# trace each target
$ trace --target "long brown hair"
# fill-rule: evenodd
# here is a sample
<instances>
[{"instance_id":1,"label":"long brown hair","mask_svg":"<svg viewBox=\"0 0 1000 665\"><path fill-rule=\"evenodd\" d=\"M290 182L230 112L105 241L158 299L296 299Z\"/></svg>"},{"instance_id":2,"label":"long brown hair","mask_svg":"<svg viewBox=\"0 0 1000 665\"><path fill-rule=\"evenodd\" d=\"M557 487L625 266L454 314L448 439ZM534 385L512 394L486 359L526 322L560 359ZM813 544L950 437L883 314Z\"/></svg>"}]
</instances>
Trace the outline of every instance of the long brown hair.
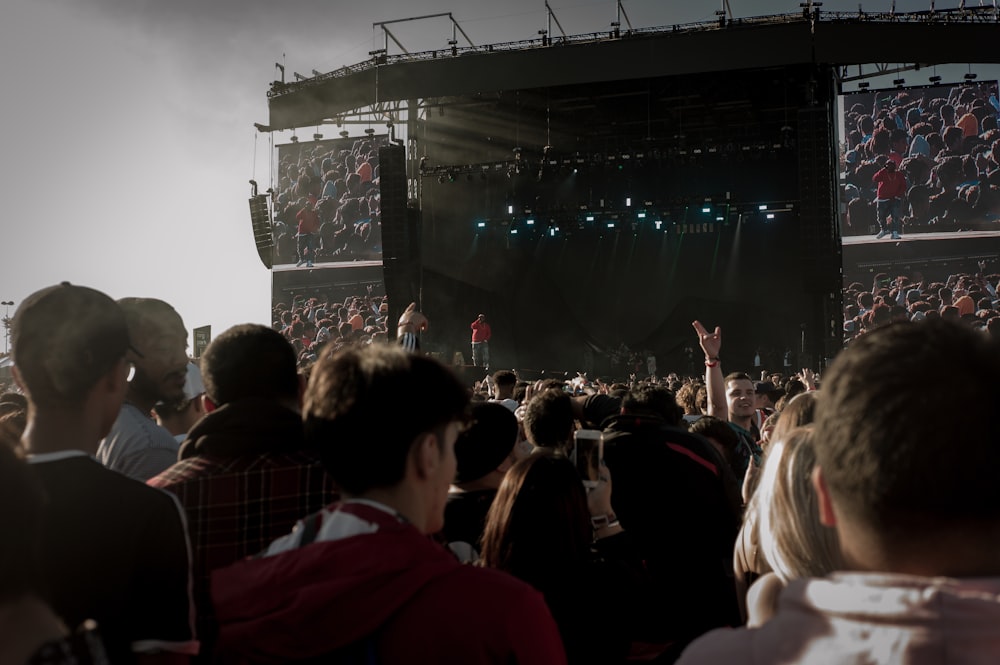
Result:
<instances>
[{"instance_id":1,"label":"long brown hair","mask_svg":"<svg viewBox=\"0 0 1000 665\"><path fill-rule=\"evenodd\" d=\"M517 463L508 472L488 513L481 551L481 565L504 570L544 591L546 585L588 561L592 537L585 491L573 464L564 456L549 450L541 449Z\"/></svg>"}]
</instances>

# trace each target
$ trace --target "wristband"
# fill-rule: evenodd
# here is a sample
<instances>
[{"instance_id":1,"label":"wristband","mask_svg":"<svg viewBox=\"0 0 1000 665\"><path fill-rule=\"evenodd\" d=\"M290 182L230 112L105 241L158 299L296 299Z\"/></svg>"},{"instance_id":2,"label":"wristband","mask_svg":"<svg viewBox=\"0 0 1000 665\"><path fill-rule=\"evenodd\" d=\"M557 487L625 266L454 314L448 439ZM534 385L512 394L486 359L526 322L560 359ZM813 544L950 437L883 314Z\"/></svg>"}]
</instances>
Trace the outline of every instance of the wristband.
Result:
<instances>
[{"instance_id":1,"label":"wristband","mask_svg":"<svg viewBox=\"0 0 1000 665\"><path fill-rule=\"evenodd\" d=\"M706 358L705 362L705 366L709 368L713 368L718 366L720 362L718 358L710 359ZM715 362L710 362L710 360L714 361Z\"/></svg>"},{"instance_id":2,"label":"wristband","mask_svg":"<svg viewBox=\"0 0 1000 665\"><path fill-rule=\"evenodd\" d=\"M619 521L613 512L608 514L600 515L591 517L591 521L592 527L595 531L605 527L619 526Z\"/></svg>"}]
</instances>

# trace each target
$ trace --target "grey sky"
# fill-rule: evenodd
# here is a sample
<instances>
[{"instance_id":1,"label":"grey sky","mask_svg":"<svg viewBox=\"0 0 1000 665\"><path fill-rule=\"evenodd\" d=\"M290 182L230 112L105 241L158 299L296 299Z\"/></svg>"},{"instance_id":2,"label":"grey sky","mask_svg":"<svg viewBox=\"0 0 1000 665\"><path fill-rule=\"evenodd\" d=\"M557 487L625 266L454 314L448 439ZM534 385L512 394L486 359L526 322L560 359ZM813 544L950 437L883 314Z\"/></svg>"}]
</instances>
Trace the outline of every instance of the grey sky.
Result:
<instances>
[{"instance_id":1,"label":"grey sky","mask_svg":"<svg viewBox=\"0 0 1000 665\"><path fill-rule=\"evenodd\" d=\"M236 322L268 320L270 281L253 248L248 215L249 178L267 182L268 137L255 135L253 122L267 122L266 90L284 53L289 79L294 71L328 70L365 59L374 46L372 22L451 10L477 44L533 38L546 23L543 0L466 0L462 3L433 0L347 2L335 0L6 0L0 25L0 77L5 89L0 111L4 213L0 252L0 299L20 301L33 290L65 279L102 289L114 297L136 295L161 297L175 304L189 327L211 323L216 334ZM626 0L626 10L636 28L712 19L721 3L672 0ZM615 2L553 2L558 18L569 34L606 30L615 15ZM452 30L446 20L401 24L393 30L413 50L444 48ZM798 2L730 2L738 17L798 10ZM857 2L826 0L824 10L857 10ZM897 10L925 9L930 3L899 1ZM871 11L888 9L889 0L865 5Z\"/></svg>"}]
</instances>

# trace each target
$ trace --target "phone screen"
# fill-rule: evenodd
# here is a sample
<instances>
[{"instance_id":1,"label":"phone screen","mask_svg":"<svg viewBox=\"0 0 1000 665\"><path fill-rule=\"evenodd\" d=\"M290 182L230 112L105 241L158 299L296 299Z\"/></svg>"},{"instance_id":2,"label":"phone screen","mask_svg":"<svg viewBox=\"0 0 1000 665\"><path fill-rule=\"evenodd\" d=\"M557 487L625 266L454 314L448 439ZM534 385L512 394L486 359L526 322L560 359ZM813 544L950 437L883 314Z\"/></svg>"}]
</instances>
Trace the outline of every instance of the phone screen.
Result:
<instances>
[{"instance_id":1,"label":"phone screen","mask_svg":"<svg viewBox=\"0 0 1000 665\"><path fill-rule=\"evenodd\" d=\"M577 430L574 434L574 443L571 458L584 485L589 488L594 488L598 484L600 469L600 461L603 456L603 433L598 430Z\"/></svg>"}]
</instances>

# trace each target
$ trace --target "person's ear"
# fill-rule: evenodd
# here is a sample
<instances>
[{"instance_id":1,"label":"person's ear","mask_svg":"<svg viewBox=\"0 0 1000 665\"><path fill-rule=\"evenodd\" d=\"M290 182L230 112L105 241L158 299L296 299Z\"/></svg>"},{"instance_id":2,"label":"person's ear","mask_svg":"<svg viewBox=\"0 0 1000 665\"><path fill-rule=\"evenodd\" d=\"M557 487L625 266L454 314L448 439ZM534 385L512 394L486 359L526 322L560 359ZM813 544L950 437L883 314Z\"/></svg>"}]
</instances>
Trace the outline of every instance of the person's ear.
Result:
<instances>
[{"instance_id":1,"label":"person's ear","mask_svg":"<svg viewBox=\"0 0 1000 665\"><path fill-rule=\"evenodd\" d=\"M418 477L422 479L430 477L441 464L440 443L436 434L432 432L426 432L418 435L412 449L412 454L414 461L414 469Z\"/></svg>"},{"instance_id":2,"label":"person's ear","mask_svg":"<svg viewBox=\"0 0 1000 665\"><path fill-rule=\"evenodd\" d=\"M828 527L835 527L837 524L837 519L823 473L821 467L817 466L813 469L811 476L812 483L818 499L818 507L820 523Z\"/></svg>"},{"instance_id":3,"label":"person's ear","mask_svg":"<svg viewBox=\"0 0 1000 665\"><path fill-rule=\"evenodd\" d=\"M218 408L218 406L206 393L201 394L202 409L206 414L212 412Z\"/></svg>"}]
</instances>

